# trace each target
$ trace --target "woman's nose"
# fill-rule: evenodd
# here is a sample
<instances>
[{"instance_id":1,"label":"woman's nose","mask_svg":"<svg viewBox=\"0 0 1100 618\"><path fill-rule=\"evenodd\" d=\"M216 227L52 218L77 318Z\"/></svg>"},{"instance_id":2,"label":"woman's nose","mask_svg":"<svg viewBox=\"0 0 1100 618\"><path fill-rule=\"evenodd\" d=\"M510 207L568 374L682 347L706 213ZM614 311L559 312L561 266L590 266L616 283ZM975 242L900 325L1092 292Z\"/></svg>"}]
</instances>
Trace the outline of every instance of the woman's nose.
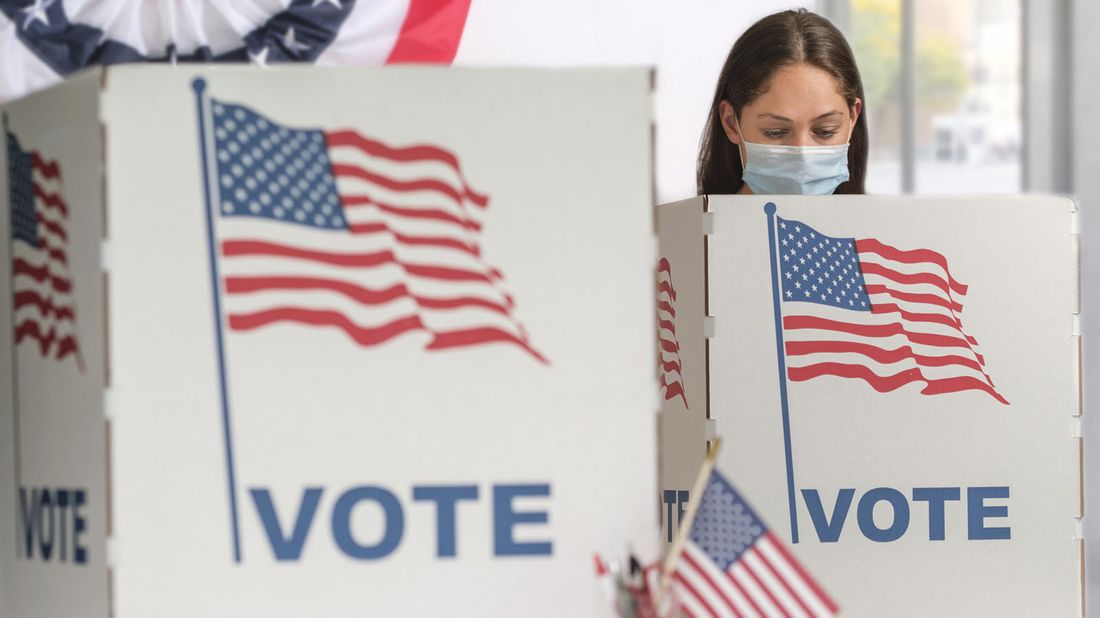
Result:
<instances>
[{"instance_id":1,"label":"woman's nose","mask_svg":"<svg viewBox=\"0 0 1100 618\"><path fill-rule=\"evenodd\" d=\"M796 146L815 146L817 144L811 131L807 130L808 131L801 131L794 133L795 138L795 142L790 145Z\"/></svg>"}]
</instances>

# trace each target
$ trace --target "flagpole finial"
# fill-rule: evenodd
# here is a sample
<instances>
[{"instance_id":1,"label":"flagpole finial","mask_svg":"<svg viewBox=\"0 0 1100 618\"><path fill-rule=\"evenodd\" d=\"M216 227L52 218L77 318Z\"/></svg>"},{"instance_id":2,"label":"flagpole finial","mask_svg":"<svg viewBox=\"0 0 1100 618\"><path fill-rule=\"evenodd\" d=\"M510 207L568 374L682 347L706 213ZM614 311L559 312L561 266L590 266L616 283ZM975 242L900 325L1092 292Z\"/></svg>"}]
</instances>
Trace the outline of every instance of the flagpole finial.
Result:
<instances>
[{"instance_id":1,"label":"flagpole finial","mask_svg":"<svg viewBox=\"0 0 1100 618\"><path fill-rule=\"evenodd\" d=\"M767 202L764 207L764 211L767 215L771 215L775 214L776 210L776 206L774 202Z\"/></svg>"},{"instance_id":2,"label":"flagpole finial","mask_svg":"<svg viewBox=\"0 0 1100 618\"><path fill-rule=\"evenodd\" d=\"M204 91L206 87L206 80L201 77L197 77L192 80L192 87L196 93L201 95Z\"/></svg>"}]
</instances>

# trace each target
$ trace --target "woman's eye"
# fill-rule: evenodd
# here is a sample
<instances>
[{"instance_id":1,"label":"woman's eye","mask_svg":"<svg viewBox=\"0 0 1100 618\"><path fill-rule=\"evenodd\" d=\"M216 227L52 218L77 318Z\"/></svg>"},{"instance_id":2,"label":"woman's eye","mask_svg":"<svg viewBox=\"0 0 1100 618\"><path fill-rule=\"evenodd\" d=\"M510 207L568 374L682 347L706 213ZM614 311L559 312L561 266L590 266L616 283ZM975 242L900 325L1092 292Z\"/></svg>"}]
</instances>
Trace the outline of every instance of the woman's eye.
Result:
<instances>
[{"instance_id":1,"label":"woman's eye","mask_svg":"<svg viewBox=\"0 0 1100 618\"><path fill-rule=\"evenodd\" d=\"M833 129L831 130L816 130L815 133L818 137L824 139L828 139L838 134L839 130L837 129Z\"/></svg>"},{"instance_id":2,"label":"woman's eye","mask_svg":"<svg viewBox=\"0 0 1100 618\"><path fill-rule=\"evenodd\" d=\"M766 138L771 139L778 139L782 137L787 134L787 130L783 129L781 130L764 130L763 133Z\"/></svg>"}]
</instances>

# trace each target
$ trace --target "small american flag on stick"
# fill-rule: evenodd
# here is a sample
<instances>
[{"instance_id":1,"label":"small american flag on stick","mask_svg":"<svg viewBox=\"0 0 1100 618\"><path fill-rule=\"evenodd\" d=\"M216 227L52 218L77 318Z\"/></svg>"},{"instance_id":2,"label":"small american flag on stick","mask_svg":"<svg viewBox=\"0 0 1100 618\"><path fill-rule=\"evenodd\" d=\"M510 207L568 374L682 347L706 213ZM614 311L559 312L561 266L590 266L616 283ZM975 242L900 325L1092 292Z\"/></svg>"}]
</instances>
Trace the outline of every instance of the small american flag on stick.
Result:
<instances>
[{"instance_id":1,"label":"small american flag on stick","mask_svg":"<svg viewBox=\"0 0 1100 618\"><path fill-rule=\"evenodd\" d=\"M396 148L351 130L329 131L285 128L244 106L214 100L211 105L216 176L220 262L225 288L228 329L244 332L280 323L337 329L361 347L376 346L403 335L421 334L429 351L501 343L518 347L543 363L547 360L532 346L526 331L514 314L515 302L503 286L503 274L483 261L479 239L489 198L468 186L457 157L443 147L424 145Z\"/></svg>"},{"instance_id":2,"label":"small american flag on stick","mask_svg":"<svg viewBox=\"0 0 1100 618\"><path fill-rule=\"evenodd\" d=\"M671 264L667 258L660 258L657 270L657 307L660 387L665 401L680 397L686 409L688 406L683 382L681 358L675 323L677 294L672 279Z\"/></svg>"},{"instance_id":3,"label":"small american flag on stick","mask_svg":"<svg viewBox=\"0 0 1100 618\"><path fill-rule=\"evenodd\" d=\"M748 504L718 470L714 469L710 474L690 530L672 577L672 588L682 610L690 616L739 617L790 616L827 617L836 615L839 610L837 605L794 557L781 539L774 535Z\"/></svg>"},{"instance_id":4,"label":"small american flag on stick","mask_svg":"<svg viewBox=\"0 0 1100 618\"><path fill-rule=\"evenodd\" d=\"M930 395L970 390L984 391L1001 403L1008 404L985 370L985 359L978 351L978 341L964 331L960 317L968 287L953 278L944 255L928 249L901 250L873 238L862 239L829 237L802 222L776 217L778 269L781 287L782 320L788 379L795 383L827 375L862 380L879 392L889 392L913 383L923 383L922 394Z\"/></svg>"},{"instance_id":5,"label":"small american flag on stick","mask_svg":"<svg viewBox=\"0 0 1100 618\"><path fill-rule=\"evenodd\" d=\"M45 158L37 151L24 151L13 134L6 132L11 218L13 296L15 342L34 341L41 357L61 361L72 356L82 372L84 367L78 341L76 307L73 291L73 280L69 266L68 227L70 208L64 197L61 168L57 161Z\"/></svg>"}]
</instances>

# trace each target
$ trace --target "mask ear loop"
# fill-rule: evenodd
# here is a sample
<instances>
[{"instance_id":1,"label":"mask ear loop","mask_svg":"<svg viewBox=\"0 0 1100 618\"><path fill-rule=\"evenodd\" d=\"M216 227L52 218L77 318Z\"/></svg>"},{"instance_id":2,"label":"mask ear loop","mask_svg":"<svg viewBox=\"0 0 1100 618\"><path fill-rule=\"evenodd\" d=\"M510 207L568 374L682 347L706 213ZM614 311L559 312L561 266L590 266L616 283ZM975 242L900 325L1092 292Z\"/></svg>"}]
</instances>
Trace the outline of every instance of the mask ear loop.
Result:
<instances>
[{"instance_id":1,"label":"mask ear loop","mask_svg":"<svg viewBox=\"0 0 1100 618\"><path fill-rule=\"evenodd\" d=\"M746 167L747 161L747 144L743 155L741 151L746 140L743 133L740 129L736 110L734 110L733 119L734 125L741 140L741 142L737 144L740 158L741 156L741 161L742 171Z\"/></svg>"}]
</instances>

